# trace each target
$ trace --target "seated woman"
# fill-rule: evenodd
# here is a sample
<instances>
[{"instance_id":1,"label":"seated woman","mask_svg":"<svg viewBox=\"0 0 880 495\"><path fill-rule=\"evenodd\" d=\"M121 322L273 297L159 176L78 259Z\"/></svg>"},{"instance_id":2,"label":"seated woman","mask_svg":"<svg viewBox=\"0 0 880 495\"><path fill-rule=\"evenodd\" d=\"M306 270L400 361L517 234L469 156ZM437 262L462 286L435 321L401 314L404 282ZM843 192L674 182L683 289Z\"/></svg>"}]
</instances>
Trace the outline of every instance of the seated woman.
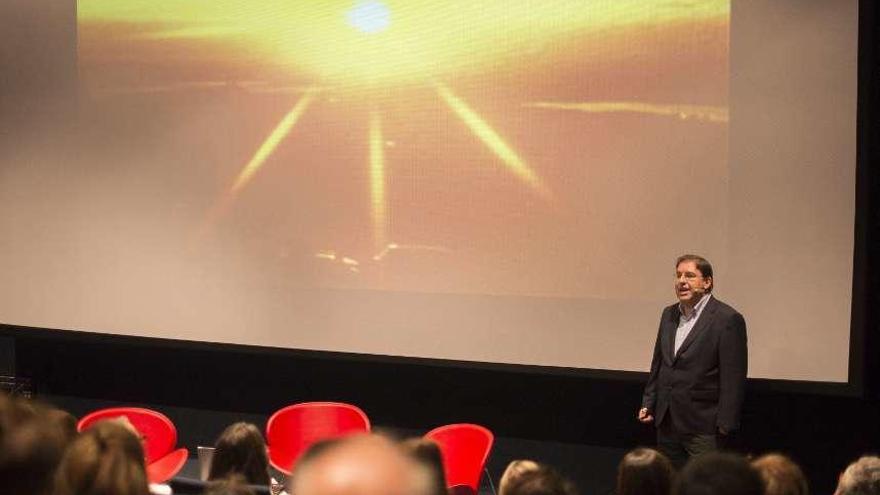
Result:
<instances>
[{"instance_id":1,"label":"seated woman","mask_svg":"<svg viewBox=\"0 0 880 495\"><path fill-rule=\"evenodd\" d=\"M268 468L269 464L266 443L258 428L252 424L244 422L238 422L226 428L216 442L208 479L213 481L228 478L234 475L239 475L246 484L269 486L270 480Z\"/></svg>"},{"instance_id":2,"label":"seated woman","mask_svg":"<svg viewBox=\"0 0 880 495\"><path fill-rule=\"evenodd\" d=\"M139 438L129 427L117 420L105 420L97 423L79 435L67 449L56 472L56 495L148 495L149 492L142 444Z\"/></svg>"}]
</instances>

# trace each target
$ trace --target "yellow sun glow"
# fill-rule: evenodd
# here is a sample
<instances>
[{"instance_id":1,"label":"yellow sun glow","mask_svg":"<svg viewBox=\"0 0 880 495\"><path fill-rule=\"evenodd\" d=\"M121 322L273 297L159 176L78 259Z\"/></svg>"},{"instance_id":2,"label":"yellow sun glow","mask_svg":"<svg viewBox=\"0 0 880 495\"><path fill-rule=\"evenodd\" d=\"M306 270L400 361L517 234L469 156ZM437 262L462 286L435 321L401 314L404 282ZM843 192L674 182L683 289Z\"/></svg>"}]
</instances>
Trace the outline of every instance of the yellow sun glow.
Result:
<instances>
[{"instance_id":1,"label":"yellow sun glow","mask_svg":"<svg viewBox=\"0 0 880 495\"><path fill-rule=\"evenodd\" d=\"M557 40L580 36L592 36L599 40L608 29L728 16L730 0L708 0L673 2L665 0L620 0L597 2L578 0L547 0L540 2L449 0L393 0L366 2L347 0L323 0L319 2L291 2L287 0L263 0L259 2L243 2L239 0L79 0L78 15L82 23L129 23L139 26L131 36L158 40L183 38L225 40L232 47L245 48L249 61L289 67L300 74L306 73L324 83L358 84L384 82L424 81L432 77L446 77L490 65L519 64L524 54L536 53ZM352 10L360 7L368 10L352 19Z\"/></svg>"}]
</instances>

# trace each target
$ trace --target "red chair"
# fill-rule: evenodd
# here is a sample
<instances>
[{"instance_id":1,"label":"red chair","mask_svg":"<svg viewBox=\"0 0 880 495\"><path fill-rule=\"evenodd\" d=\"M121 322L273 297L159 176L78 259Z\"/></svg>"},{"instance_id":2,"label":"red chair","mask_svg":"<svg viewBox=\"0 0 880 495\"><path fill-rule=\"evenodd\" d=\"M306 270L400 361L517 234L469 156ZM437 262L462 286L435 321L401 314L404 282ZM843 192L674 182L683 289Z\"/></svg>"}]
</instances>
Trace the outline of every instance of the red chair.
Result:
<instances>
[{"instance_id":1,"label":"red chair","mask_svg":"<svg viewBox=\"0 0 880 495\"><path fill-rule=\"evenodd\" d=\"M148 480L152 483L162 483L168 480L178 473L188 458L188 451L184 448L175 449L177 438L176 428L166 416L156 411L141 408L125 407L98 410L91 413L81 419L76 428L81 432L87 429L97 421L125 416L139 433L143 442Z\"/></svg>"},{"instance_id":2,"label":"red chair","mask_svg":"<svg viewBox=\"0 0 880 495\"><path fill-rule=\"evenodd\" d=\"M494 436L491 431L482 426L474 424L451 424L436 428L425 434L424 438L435 441L439 446L442 456L447 485L451 493L478 493L480 480L494 441Z\"/></svg>"},{"instance_id":3,"label":"red chair","mask_svg":"<svg viewBox=\"0 0 880 495\"><path fill-rule=\"evenodd\" d=\"M266 429L266 438L268 446L270 463L277 470L289 475L301 454L317 441L355 433L370 431L370 421L362 410L352 405L332 402L310 402L292 405L279 410L269 418Z\"/></svg>"}]
</instances>

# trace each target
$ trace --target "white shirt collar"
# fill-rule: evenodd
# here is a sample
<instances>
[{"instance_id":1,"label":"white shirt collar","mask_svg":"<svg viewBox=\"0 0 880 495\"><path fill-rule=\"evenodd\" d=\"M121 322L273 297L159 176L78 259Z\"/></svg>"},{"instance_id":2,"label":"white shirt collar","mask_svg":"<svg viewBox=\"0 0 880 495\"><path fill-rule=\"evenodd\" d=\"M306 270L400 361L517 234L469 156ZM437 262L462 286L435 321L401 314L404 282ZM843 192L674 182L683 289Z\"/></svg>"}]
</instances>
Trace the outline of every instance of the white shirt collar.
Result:
<instances>
[{"instance_id":1,"label":"white shirt collar","mask_svg":"<svg viewBox=\"0 0 880 495\"><path fill-rule=\"evenodd\" d=\"M694 307L692 311L689 316L685 316L685 313L683 309L683 305L679 302L679 309L681 317L687 320L698 316L707 303L711 297L711 293L706 293L697 303Z\"/></svg>"}]
</instances>

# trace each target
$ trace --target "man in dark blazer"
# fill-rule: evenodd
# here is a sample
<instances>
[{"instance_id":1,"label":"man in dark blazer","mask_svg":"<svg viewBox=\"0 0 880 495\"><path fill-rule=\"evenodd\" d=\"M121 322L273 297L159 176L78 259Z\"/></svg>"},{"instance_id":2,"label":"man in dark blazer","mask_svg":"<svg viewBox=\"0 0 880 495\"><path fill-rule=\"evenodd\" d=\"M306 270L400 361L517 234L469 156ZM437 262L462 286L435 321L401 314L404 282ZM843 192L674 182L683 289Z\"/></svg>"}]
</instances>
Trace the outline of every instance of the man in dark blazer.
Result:
<instances>
[{"instance_id":1,"label":"man in dark blazer","mask_svg":"<svg viewBox=\"0 0 880 495\"><path fill-rule=\"evenodd\" d=\"M639 422L656 424L658 449L665 454L679 467L690 457L723 447L729 435L739 429L747 370L747 341L745 319L736 310L712 296L713 272L710 262L697 255L683 255L676 262L675 292L679 302L663 309L649 376L638 415Z\"/></svg>"}]
</instances>

